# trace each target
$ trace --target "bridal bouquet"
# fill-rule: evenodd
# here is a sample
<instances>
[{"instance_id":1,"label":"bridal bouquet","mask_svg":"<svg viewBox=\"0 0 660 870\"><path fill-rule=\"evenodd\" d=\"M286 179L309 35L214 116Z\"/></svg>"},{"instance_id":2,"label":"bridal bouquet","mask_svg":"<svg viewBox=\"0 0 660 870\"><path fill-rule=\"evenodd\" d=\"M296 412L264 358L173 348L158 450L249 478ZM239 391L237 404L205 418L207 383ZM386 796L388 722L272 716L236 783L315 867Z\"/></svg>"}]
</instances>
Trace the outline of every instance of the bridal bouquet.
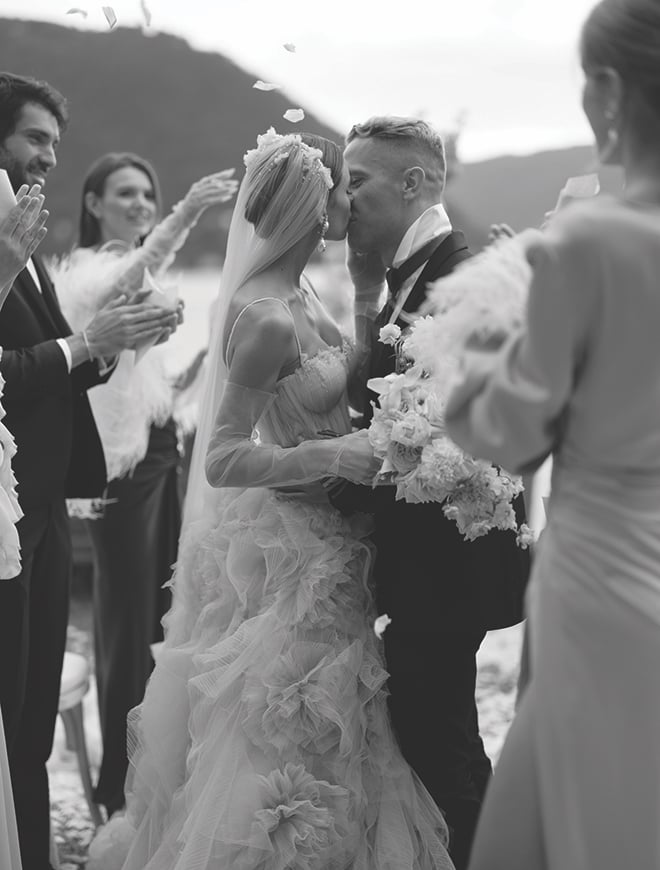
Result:
<instances>
[{"instance_id":1,"label":"bridal bouquet","mask_svg":"<svg viewBox=\"0 0 660 870\"><path fill-rule=\"evenodd\" d=\"M369 431L369 439L375 453L383 462L378 477L396 486L396 498L412 503L441 502L445 516L455 522L466 540L474 540L492 529L516 530L518 545L525 549L534 539L527 525L518 526L512 502L523 491L522 480L465 453L444 432L444 411L463 338L476 330L483 338L509 331L521 322L531 271L518 240L508 240L469 262L472 268L465 267L437 284L432 293L435 315L418 318L404 337L396 324L389 324L381 329L379 340L394 347L397 360L397 371L383 378L371 378L367 386L379 396Z\"/></svg>"}]
</instances>

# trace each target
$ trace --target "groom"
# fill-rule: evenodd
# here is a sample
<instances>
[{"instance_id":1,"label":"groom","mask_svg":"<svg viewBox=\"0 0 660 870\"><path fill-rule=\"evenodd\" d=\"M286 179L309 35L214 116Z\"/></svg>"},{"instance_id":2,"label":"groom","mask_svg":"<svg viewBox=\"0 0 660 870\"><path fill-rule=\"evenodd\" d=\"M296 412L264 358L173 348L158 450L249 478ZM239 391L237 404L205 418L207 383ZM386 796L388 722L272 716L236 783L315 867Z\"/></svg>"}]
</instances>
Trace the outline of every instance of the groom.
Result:
<instances>
[{"instance_id":1,"label":"groom","mask_svg":"<svg viewBox=\"0 0 660 870\"><path fill-rule=\"evenodd\" d=\"M472 543L463 539L454 522L445 518L440 504L411 504L395 500L394 487L364 488L348 486L333 499L340 510L365 509L365 495L376 520L375 544L377 549L375 576L378 610L393 620L384 634L386 662L389 673L389 710L402 752L445 815L451 832L450 853L458 870L467 866L473 834L491 768L479 734L475 696L476 654L487 630L513 625L523 620L522 601L529 565L528 553L517 547L514 532L493 531ZM387 267L388 299L374 320L365 320L365 306L356 305L356 332L371 331L365 377L382 377L395 370L393 348L378 342L379 329L390 321L405 329L425 298L427 282L441 278L470 256L464 234L453 229L442 203L446 169L443 143L437 132L422 120L378 116L350 129L344 156L350 172L351 219L348 234L356 299L374 298L374 282L382 284L383 265ZM370 400L375 399L365 388L361 410L370 418Z\"/></svg>"}]
</instances>

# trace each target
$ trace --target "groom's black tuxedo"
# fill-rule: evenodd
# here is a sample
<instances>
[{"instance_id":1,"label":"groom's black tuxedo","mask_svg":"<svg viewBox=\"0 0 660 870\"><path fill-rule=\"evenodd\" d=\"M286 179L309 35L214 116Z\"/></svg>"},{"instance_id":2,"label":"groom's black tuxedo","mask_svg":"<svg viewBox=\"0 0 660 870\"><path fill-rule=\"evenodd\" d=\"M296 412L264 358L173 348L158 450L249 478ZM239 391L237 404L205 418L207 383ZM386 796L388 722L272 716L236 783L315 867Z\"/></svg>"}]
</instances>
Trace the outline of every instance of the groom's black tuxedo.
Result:
<instances>
[{"instance_id":1,"label":"groom's black tuxedo","mask_svg":"<svg viewBox=\"0 0 660 870\"><path fill-rule=\"evenodd\" d=\"M465 542L454 522L445 518L440 504L411 504L395 500L395 487L347 487L335 501L340 509L358 509L365 509L365 494L375 515L375 582L379 613L387 613L392 621L384 635L389 680L391 717L403 753L445 814L453 834L452 857L458 869L466 866L474 827L491 768L479 736L475 698L476 663L474 658L487 630L515 624L523 619L523 596L529 569L529 555L516 545L514 532L493 531L473 542ZM404 305L404 311L414 313L425 299L427 283L444 276L470 255L463 233L453 231L431 254ZM369 376L382 377L395 370L393 348L377 341L380 328L391 318L392 308L389 301L374 323ZM403 329L409 324L399 319Z\"/></svg>"},{"instance_id":2,"label":"groom's black tuxedo","mask_svg":"<svg viewBox=\"0 0 660 870\"><path fill-rule=\"evenodd\" d=\"M4 421L16 439L18 450L14 463L19 499L24 515L18 524L23 569L16 579L0 582L0 699L7 741L24 870L48 868L49 840L48 784L45 763L50 753L58 704L60 676L66 637L71 556L71 545L65 496L101 496L106 480L103 452L85 390L103 380L96 362L82 364L69 373L64 354L55 339L71 334L46 271L36 256L34 262L41 286L41 293L26 268L17 278L0 314L0 371L5 380L3 403L7 415Z\"/></svg>"}]
</instances>

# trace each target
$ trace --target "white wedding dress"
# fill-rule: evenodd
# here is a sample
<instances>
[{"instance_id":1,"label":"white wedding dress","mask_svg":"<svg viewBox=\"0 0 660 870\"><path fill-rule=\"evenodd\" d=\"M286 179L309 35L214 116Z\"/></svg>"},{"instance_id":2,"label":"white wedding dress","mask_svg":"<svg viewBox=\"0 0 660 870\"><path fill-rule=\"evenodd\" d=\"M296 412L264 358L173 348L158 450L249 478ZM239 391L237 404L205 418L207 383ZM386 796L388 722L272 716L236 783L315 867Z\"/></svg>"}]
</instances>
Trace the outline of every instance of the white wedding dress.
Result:
<instances>
[{"instance_id":1,"label":"white wedding dress","mask_svg":"<svg viewBox=\"0 0 660 870\"><path fill-rule=\"evenodd\" d=\"M388 720L381 646L373 631L375 612L369 581L371 557L368 519L345 519L322 496L296 496L262 488L246 488L219 500L216 515L204 517L203 529L183 546L179 561L192 581L176 591L166 639L141 707L134 711L136 740L128 782L127 819L113 820L92 846L88 870L123 866L125 870L439 870L453 867L446 851L447 829L439 810L400 754ZM311 357L302 356L299 368L279 381L275 397L258 421L261 442L292 447L327 430L340 435L351 431L347 399L347 358L344 350L332 346Z\"/></svg>"}]
</instances>

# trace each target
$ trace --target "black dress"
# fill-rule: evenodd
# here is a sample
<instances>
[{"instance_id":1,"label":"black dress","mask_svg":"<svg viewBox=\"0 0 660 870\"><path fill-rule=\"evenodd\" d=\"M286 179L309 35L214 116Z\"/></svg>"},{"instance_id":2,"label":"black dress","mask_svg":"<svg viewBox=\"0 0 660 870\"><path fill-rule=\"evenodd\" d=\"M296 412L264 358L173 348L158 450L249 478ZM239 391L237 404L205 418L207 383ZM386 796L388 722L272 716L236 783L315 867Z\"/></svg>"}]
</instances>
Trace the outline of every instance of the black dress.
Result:
<instances>
[{"instance_id":1,"label":"black dress","mask_svg":"<svg viewBox=\"0 0 660 870\"><path fill-rule=\"evenodd\" d=\"M181 517L179 489L180 458L175 423L170 419L163 427L152 426L146 455L130 474L110 482L106 495L107 501L103 517L86 522L94 548L94 615L96 674L103 746L103 758L94 798L111 813L124 806L124 783L127 770L126 719L128 712L142 701L147 680L154 665L149 645L162 639L161 619L170 606L170 591L161 587L169 580L172 566L176 559Z\"/></svg>"}]
</instances>

